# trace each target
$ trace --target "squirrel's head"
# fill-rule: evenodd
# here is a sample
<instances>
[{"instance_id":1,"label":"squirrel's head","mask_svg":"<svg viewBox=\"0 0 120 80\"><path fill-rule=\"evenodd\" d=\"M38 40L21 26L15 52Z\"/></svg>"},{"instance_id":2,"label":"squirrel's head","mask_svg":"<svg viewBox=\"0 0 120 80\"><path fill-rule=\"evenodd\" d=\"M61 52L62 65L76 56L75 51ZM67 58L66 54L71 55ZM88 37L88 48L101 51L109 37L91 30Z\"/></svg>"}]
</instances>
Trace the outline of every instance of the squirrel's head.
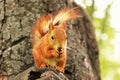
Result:
<instances>
[{"instance_id":1,"label":"squirrel's head","mask_svg":"<svg viewBox=\"0 0 120 80\"><path fill-rule=\"evenodd\" d=\"M72 20L70 19L74 19L80 17L79 11L78 7L73 7L75 8L66 8L62 9L54 16L53 17L51 20L51 23L49 25L49 32L48 30L49 36L49 41L51 42L49 42L52 48L54 48L57 52L61 52L64 48L65 50L66 44L66 36L67 38L66 34L67 24L66 26L67 21Z\"/></svg>"},{"instance_id":2,"label":"squirrel's head","mask_svg":"<svg viewBox=\"0 0 120 80\"><path fill-rule=\"evenodd\" d=\"M62 52L62 50L63 52L66 46L67 37L66 32L65 26L66 27L63 23L63 25L57 26L50 25L50 30L48 31L49 35L49 40L50 42L49 43L52 49L56 50L57 52L61 54Z\"/></svg>"}]
</instances>

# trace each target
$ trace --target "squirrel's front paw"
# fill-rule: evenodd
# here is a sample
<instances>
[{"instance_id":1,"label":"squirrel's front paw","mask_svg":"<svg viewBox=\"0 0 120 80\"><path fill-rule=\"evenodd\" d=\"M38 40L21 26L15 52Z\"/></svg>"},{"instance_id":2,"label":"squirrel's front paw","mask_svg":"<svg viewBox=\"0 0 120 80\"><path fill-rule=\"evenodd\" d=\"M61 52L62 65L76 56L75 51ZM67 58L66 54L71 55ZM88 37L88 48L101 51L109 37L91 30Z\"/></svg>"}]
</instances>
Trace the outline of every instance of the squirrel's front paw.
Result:
<instances>
[{"instance_id":1,"label":"squirrel's front paw","mask_svg":"<svg viewBox=\"0 0 120 80\"><path fill-rule=\"evenodd\" d=\"M52 56L56 58L60 57L59 56L59 54L57 53L53 53Z\"/></svg>"},{"instance_id":2,"label":"squirrel's front paw","mask_svg":"<svg viewBox=\"0 0 120 80\"><path fill-rule=\"evenodd\" d=\"M51 56L56 58L59 57L59 53L58 55L57 51L53 50L51 52Z\"/></svg>"},{"instance_id":3,"label":"squirrel's front paw","mask_svg":"<svg viewBox=\"0 0 120 80\"><path fill-rule=\"evenodd\" d=\"M64 72L64 68L57 66L55 66L56 70L58 70L60 72Z\"/></svg>"}]
</instances>

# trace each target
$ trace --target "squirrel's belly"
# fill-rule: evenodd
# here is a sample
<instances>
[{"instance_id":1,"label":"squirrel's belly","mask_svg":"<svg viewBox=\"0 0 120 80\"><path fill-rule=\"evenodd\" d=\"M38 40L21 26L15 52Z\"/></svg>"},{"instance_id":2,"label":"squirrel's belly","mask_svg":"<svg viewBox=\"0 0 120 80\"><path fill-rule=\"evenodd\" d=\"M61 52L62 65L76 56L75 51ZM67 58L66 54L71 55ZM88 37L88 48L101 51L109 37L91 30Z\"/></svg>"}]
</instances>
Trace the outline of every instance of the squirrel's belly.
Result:
<instances>
[{"instance_id":1,"label":"squirrel's belly","mask_svg":"<svg viewBox=\"0 0 120 80\"><path fill-rule=\"evenodd\" d=\"M48 59L47 61L49 65L54 67L55 65L56 67L57 62L57 58L51 58L53 59Z\"/></svg>"}]
</instances>

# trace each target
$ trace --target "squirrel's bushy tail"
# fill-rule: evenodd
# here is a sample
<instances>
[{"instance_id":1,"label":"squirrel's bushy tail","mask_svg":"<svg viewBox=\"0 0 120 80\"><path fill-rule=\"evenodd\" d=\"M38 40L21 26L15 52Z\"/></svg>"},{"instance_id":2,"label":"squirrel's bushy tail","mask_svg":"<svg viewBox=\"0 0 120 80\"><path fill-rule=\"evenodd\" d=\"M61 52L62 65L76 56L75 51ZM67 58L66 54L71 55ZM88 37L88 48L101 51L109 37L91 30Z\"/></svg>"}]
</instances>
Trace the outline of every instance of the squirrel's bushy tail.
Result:
<instances>
[{"instance_id":1,"label":"squirrel's bushy tail","mask_svg":"<svg viewBox=\"0 0 120 80\"><path fill-rule=\"evenodd\" d=\"M37 20L35 26L32 28L32 32L33 44L35 44L46 34L49 29L49 26L51 22L51 17L52 19L51 15L44 15L42 16Z\"/></svg>"},{"instance_id":2,"label":"squirrel's bushy tail","mask_svg":"<svg viewBox=\"0 0 120 80\"><path fill-rule=\"evenodd\" d=\"M78 7L73 7L75 8L65 8L60 10L55 16L53 20L53 25L58 24L66 23L68 21L72 19L74 19L80 17L81 17L79 13L79 11Z\"/></svg>"}]
</instances>

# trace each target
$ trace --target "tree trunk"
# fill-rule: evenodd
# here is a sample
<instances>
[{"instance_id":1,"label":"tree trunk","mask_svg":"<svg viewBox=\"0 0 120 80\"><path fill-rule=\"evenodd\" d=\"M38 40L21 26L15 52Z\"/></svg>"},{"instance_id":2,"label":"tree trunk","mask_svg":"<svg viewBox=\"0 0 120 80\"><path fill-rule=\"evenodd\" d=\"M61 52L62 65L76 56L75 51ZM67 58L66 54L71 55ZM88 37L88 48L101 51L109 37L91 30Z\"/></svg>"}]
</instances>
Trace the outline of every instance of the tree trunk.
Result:
<instances>
[{"instance_id":1,"label":"tree trunk","mask_svg":"<svg viewBox=\"0 0 120 80\"><path fill-rule=\"evenodd\" d=\"M8 80L12 80L16 75L30 67L34 65L34 63L31 48L32 50L31 39L31 29L35 22L40 16L40 15L58 11L59 9L64 7L67 6L71 7L78 6L71 0L0 0L0 69L2 72L6 72L8 75ZM70 80L100 80L99 61L98 52L98 48L94 32L93 25L87 14L81 6L79 6L80 11L82 16L83 17L77 20L73 20L69 23L68 32L67 30L68 38L68 42L67 57L68 55L65 74Z\"/></svg>"}]
</instances>

